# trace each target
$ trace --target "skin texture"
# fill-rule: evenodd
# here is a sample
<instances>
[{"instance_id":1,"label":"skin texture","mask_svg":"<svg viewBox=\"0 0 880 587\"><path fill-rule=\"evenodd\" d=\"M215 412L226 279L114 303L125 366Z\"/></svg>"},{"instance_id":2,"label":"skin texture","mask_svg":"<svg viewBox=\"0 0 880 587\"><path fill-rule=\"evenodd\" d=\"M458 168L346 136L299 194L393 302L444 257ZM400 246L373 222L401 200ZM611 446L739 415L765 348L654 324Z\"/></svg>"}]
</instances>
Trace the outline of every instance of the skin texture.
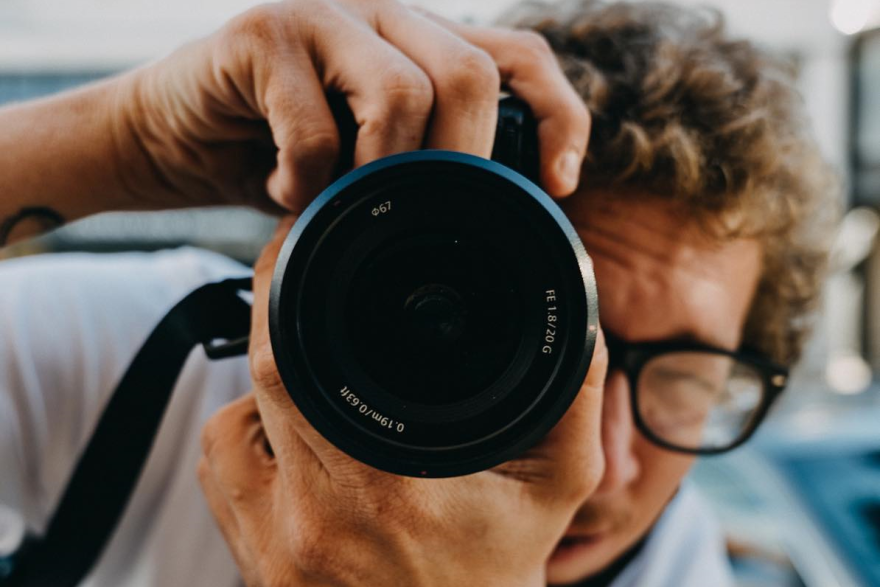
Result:
<instances>
[{"instance_id":1,"label":"skin texture","mask_svg":"<svg viewBox=\"0 0 880 587\"><path fill-rule=\"evenodd\" d=\"M695 222L682 216L666 201L630 194L593 193L578 193L561 204L575 226L594 262L600 301L600 316L604 329L628 341L690 339L732 350L738 347L745 318L755 291L760 270L761 248L755 240L741 239L720 243L705 236ZM578 539L580 545L570 549L558 548L547 564L548 582L563 585L587 577L605 568L640 539L653 524L675 492L694 458L658 448L638 433L631 415L629 383L620 371L610 371L605 383L602 419L602 448L605 458L605 472L595 492L579 508L565 536Z\"/></svg>"},{"instance_id":2,"label":"skin texture","mask_svg":"<svg viewBox=\"0 0 880 587\"><path fill-rule=\"evenodd\" d=\"M460 25L406 7L393 0L299 0L255 7L207 38L183 47L164 60L71 93L0 109L0 223L18 217L22 209L48 207L68 221L107 210L154 209L244 203L272 212L300 212L339 170L341 139L325 94L342 94L358 126L354 144L354 165L360 165L389 154L421 148L444 148L488 157L492 147L500 86L505 84L530 105L539 123L542 183L553 196L565 196L575 189L589 134L590 114L561 71L547 43L536 33ZM47 226L28 217L10 232L10 242L31 236Z\"/></svg>"},{"instance_id":3,"label":"skin texture","mask_svg":"<svg viewBox=\"0 0 880 587\"><path fill-rule=\"evenodd\" d=\"M290 223L283 223L256 265L250 357L254 391L217 413L203 430L203 454L198 473L207 499L248 586L399 585L413 586L484 585L543 587L546 583L545 562L578 505L594 490L603 472L599 438L602 389L607 364L607 349L600 338L591 368L572 407L542 442L519 458L487 472L447 479L416 479L384 473L352 459L328 443L301 415L281 382L272 353L268 333L268 295L273 266ZM267 439L273 452L264 450Z\"/></svg>"}]
</instances>

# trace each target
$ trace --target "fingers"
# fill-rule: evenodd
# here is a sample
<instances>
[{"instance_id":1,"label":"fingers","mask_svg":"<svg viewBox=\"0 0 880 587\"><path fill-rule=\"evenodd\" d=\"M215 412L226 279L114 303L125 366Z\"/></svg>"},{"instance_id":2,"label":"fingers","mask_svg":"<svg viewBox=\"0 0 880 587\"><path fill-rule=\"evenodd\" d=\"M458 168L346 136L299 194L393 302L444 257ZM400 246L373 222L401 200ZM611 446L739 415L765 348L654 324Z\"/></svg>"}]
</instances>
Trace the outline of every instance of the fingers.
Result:
<instances>
[{"instance_id":1,"label":"fingers","mask_svg":"<svg viewBox=\"0 0 880 587\"><path fill-rule=\"evenodd\" d=\"M395 3L387 3L387 9L376 12L376 28L380 34L404 53L428 75L433 85L433 108L430 125L424 143L425 148L454 150L487 158L491 156L496 125L500 87L500 77L497 66L489 54L421 14ZM355 5L363 8L363 2Z\"/></svg>"},{"instance_id":2,"label":"fingers","mask_svg":"<svg viewBox=\"0 0 880 587\"><path fill-rule=\"evenodd\" d=\"M601 395L604 391L604 387L607 376L608 365L609 361L609 354L605 339L604 332L599 325L596 334L596 340L590 365L583 387L589 389L593 390Z\"/></svg>"},{"instance_id":3,"label":"fingers","mask_svg":"<svg viewBox=\"0 0 880 587\"><path fill-rule=\"evenodd\" d=\"M601 440L601 416L605 381L608 365L608 353L602 329L598 328L596 342L589 370L574 401L560 421L537 446L518 459L499 468L502 474L514 473L521 476L523 471L544 482L537 489L548 491L550 499L569 498L574 503L580 503L590 495L598 485L604 469L604 459Z\"/></svg>"},{"instance_id":4,"label":"fingers","mask_svg":"<svg viewBox=\"0 0 880 587\"><path fill-rule=\"evenodd\" d=\"M219 54L214 74L224 100L239 107L244 104L269 122L278 162L266 181L266 191L281 207L299 214L337 171L341 138L326 97L327 92L342 92L358 126L353 161L358 166L391 154L425 147L448 149L489 157L494 139L499 88L502 83L528 103L537 119L542 186L553 196L565 196L577 188L590 130L590 117L585 105L566 79L546 41L536 33L464 25L409 9L394 1L316 0L256 7L234 21L210 53Z\"/></svg>"},{"instance_id":5,"label":"fingers","mask_svg":"<svg viewBox=\"0 0 880 587\"><path fill-rule=\"evenodd\" d=\"M211 511L246 585L259 585L255 567L255 556L243 536L236 517L231 507L213 474L206 458L203 457L199 463L198 470L198 475L202 490Z\"/></svg>"},{"instance_id":6,"label":"fingers","mask_svg":"<svg viewBox=\"0 0 880 587\"><path fill-rule=\"evenodd\" d=\"M203 454L212 477L216 482L226 501L237 506L236 510L261 506L262 501L255 498L270 490L275 474L274 456L268 452L260 416L254 396L248 394L218 411L204 426L201 437Z\"/></svg>"},{"instance_id":7,"label":"fingers","mask_svg":"<svg viewBox=\"0 0 880 587\"><path fill-rule=\"evenodd\" d=\"M558 197L571 194L579 183L581 167L586 154L591 124L590 114L583 100L567 80L546 40L536 32L480 27L453 22L430 13L424 13L427 17L459 35L467 41L485 50L494 60L500 72L501 80L514 94L527 102L537 120L541 163L541 183L549 194Z\"/></svg>"},{"instance_id":8,"label":"fingers","mask_svg":"<svg viewBox=\"0 0 880 587\"><path fill-rule=\"evenodd\" d=\"M536 33L464 25L415 11L392 1L365 2L341 0L257 9L244 27L260 31L250 35L266 50L254 58L262 67L253 66L255 81L268 80L261 107L271 125L278 152L278 166L268 180L268 190L273 199L297 213L331 177L338 157L340 138L324 94L329 90L343 93L358 125L354 156L355 166L392 154L428 146L490 156L496 123L499 88L502 82L529 104L538 122L542 184L551 196L569 195L577 186L591 126L587 108L565 77L547 43Z\"/></svg>"},{"instance_id":9,"label":"fingers","mask_svg":"<svg viewBox=\"0 0 880 587\"><path fill-rule=\"evenodd\" d=\"M227 108L246 121L249 117L240 113L250 111L267 121L277 153L277 166L268 177L265 188L272 200L285 209L298 213L330 182L338 157L340 137L311 57L296 40L291 38L286 22L287 12L279 5L264 5L250 10L229 23L211 46L216 78ZM253 129L254 125L243 124L245 128Z\"/></svg>"},{"instance_id":10,"label":"fingers","mask_svg":"<svg viewBox=\"0 0 880 587\"><path fill-rule=\"evenodd\" d=\"M309 64L302 64L306 67L290 67L298 72L294 75L282 68L274 75L265 96L265 113L273 133L273 140L278 150L276 167L268 177L266 189L272 199L289 211L300 213L311 200L331 181L340 149L340 137L320 83Z\"/></svg>"},{"instance_id":11,"label":"fingers","mask_svg":"<svg viewBox=\"0 0 880 587\"><path fill-rule=\"evenodd\" d=\"M258 393L268 395L273 402L280 405L286 405L290 400L280 378L271 346L268 317L269 295L277 258L284 241L298 217L290 214L280 220L271 239L264 247L254 266L252 312L249 355L251 375Z\"/></svg>"},{"instance_id":12,"label":"fingers","mask_svg":"<svg viewBox=\"0 0 880 587\"><path fill-rule=\"evenodd\" d=\"M547 447L542 444L542 448L553 454L563 469L568 465L576 466L578 462L591 457L592 446L600 449L599 436L600 429L599 424L604 388L608 365L608 353L602 330L599 327L589 370L572 405L557 425L548 435L546 439ZM566 446L565 450L556 451L553 444ZM581 448L570 451L568 445Z\"/></svg>"},{"instance_id":13,"label":"fingers","mask_svg":"<svg viewBox=\"0 0 880 587\"><path fill-rule=\"evenodd\" d=\"M336 472L343 468L356 469L364 467L334 447L309 423L292 400L281 379L270 342L268 315L269 296L276 261L281 248L297 217L289 215L280 221L271 240L264 248L255 265L253 284L254 299L252 314L249 355L251 374L254 385L254 395L259 406L268 439L276 454L278 463L283 471L294 472L300 478L319 475L330 465Z\"/></svg>"},{"instance_id":14,"label":"fingers","mask_svg":"<svg viewBox=\"0 0 880 587\"><path fill-rule=\"evenodd\" d=\"M259 522L268 519L271 512L271 494L275 480L275 469L272 457L265 451L262 430L253 395L248 395L223 408L208 421L202 431L203 456L199 464L198 475L206 500L242 574L246 584L257 585L257 560L251 547L260 537Z\"/></svg>"},{"instance_id":15,"label":"fingers","mask_svg":"<svg viewBox=\"0 0 880 587\"><path fill-rule=\"evenodd\" d=\"M431 80L425 71L399 49L381 37L366 23L335 4L327 3L321 8L329 13L326 19L318 20L312 41L319 56L324 86L344 93L358 126L354 163L358 166L389 154L420 149L432 109L434 92Z\"/></svg>"},{"instance_id":16,"label":"fingers","mask_svg":"<svg viewBox=\"0 0 880 587\"><path fill-rule=\"evenodd\" d=\"M308 446L320 450L326 450L327 443L311 426L292 401L280 377L270 340L268 311L270 290L276 262L281 248L297 217L288 215L280 221L272 238L263 249L255 265L253 281L253 299L249 354L250 368L256 398L265 421L266 432L272 445L279 454L292 454L296 452L299 439L293 436L302 437Z\"/></svg>"}]
</instances>

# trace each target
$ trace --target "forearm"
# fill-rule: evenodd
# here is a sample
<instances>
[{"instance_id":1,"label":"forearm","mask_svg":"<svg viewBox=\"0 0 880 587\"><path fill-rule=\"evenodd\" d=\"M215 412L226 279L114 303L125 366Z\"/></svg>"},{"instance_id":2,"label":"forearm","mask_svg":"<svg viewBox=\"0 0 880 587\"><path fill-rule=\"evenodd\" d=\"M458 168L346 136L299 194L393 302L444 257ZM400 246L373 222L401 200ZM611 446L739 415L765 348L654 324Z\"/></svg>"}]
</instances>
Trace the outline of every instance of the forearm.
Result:
<instances>
[{"instance_id":1,"label":"forearm","mask_svg":"<svg viewBox=\"0 0 880 587\"><path fill-rule=\"evenodd\" d=\"M121 173L119 156L121 133L115 112L122 78L114 78L75 91L44 99L0 108L0 246L35 235L59 224L104 211L130 209L135 207Z\"/></svg>"}]
</instances>

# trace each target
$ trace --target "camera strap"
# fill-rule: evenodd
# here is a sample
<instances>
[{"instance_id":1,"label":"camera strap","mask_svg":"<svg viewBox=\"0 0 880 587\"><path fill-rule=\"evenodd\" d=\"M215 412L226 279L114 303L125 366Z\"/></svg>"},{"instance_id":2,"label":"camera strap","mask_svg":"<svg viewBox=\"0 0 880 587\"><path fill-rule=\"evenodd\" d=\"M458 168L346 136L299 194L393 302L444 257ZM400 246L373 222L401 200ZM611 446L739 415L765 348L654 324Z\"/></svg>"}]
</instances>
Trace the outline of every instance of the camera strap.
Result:
<instances>
[{"instance_id":1,"label":"camera strap","mask_svg":"<svg viewBox=\"0 0 880 587\"><path fill-rule=\"evenodd\" d=\"M82 581L98 559L121 518L147 458L179 375L193 348L202 344L209 358L218 359L246 352L251 306L238 295L241 290L251 290L251 278L227 280L202 286L192 292L174 306L149 335L125 373L105 408L90 440L80 458L44 535L40 537L29 536L12 556L0 559L0 587L73 587ZM216 343L221 339L230 342Z\"/></svg>"}]
</instances>

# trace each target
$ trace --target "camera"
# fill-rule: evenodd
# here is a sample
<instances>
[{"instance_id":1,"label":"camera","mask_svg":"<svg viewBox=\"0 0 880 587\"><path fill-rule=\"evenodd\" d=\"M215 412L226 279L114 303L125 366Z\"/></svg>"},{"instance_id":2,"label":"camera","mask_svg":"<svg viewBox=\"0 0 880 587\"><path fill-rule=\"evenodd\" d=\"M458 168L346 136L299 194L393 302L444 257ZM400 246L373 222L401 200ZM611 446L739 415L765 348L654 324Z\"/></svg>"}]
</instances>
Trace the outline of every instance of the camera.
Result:
<instances>
[{"instance_id":1,"label":"camera","mask_svg":"<svg viewBox=\"0 0 880 587\"><path fill-rule=\"evenodd\" d=\"M538 442L564 414L579 390L591 360L598 324L597 294L591 263L574 228L550 197L512 166L536 176L537 152L533 121L523 103L510 98L501 101L493 160L455 152L427 150L393 155L359 168L338 179L314 200L293 226L281 250L271 286L269 316L272 349L283 381L294 403L315 428L334 445L360 461L392 473L420 477L445 477L481 471L513 458Z\"/></svg>"},{"instance_id":2,"label":"camera","mask_svg":"<svg viewBox=\"0 0 880 587\"><path fill-rule=\"evenodd\" d=\"M296 406L319 432L348 455L384 471L417 477L445 477L479 472L515 457L535 444L557 423L576 396L590 364L598 328L597 294L591 263L574 228L553 201L533 182L538 168L535 124L524 104L508 97L500 103L493 160L447 151L420 151L391 156L361 167L337 179L309 205L289 232L277 260L270 291L269 324L272 349L282 380ZM221 360L247 351L251 307L239 294L251 288L251 278L235 278L200 286L177 303L158 323L132 361L110 399L42 537L28 536L19 550L0 558L0 584L11 585L74 583L84 578L113 532L143 467L178 377L193 346L201 344L208 358ZM351 119L342 135L354 136ZM97 485L103 488L100 500L94 498Z\"/></svg>"}]
</instances>

